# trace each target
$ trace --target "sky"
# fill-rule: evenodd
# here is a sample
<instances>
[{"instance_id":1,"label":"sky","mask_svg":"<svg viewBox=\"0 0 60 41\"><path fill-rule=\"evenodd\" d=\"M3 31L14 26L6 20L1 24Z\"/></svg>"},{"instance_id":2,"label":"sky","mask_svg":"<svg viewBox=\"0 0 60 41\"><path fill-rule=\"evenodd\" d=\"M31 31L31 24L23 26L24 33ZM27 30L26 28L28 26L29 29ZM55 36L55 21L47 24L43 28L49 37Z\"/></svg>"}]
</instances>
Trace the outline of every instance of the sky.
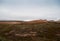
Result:
<instances>
[{"instance_id":1,"label":"sky","mask_svg":"<svg viewBox=\"0 0 60 41\"><path fill-rule=\"evenodd\" d=\"M28 20L41 19L46 19L51 20L49 19L54 20L60 19L60 0L0 0L0 20Z\"/></svg>"}]
</instances>

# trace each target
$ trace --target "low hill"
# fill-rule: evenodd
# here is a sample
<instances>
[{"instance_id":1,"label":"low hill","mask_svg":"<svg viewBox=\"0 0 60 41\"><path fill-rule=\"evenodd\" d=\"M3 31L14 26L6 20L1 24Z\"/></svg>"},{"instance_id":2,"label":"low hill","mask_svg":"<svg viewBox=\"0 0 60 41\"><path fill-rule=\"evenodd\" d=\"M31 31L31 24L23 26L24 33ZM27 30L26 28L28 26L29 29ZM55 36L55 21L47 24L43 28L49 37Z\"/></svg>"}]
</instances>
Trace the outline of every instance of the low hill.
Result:
<instances>
[{"instance_id":1,"label":"low hill","mask_svg":"<svg viewBox=\"0 0 60 41\"><path fill-rule=\"evenodd\" d=\"M0 21L0 24L20 24L25 21Z\"/></svg>"},{"instance_id":2,"label":"low hill","mask_svg":"<svg viewBox=\"0 0 60 41\"><path fill-rule=\"evenodd\" d=\"M47 23L49 21L45 20L34 20L30 21L0 21L0 24L30 24L41 23Z\"/></svg>"}]
</instances>

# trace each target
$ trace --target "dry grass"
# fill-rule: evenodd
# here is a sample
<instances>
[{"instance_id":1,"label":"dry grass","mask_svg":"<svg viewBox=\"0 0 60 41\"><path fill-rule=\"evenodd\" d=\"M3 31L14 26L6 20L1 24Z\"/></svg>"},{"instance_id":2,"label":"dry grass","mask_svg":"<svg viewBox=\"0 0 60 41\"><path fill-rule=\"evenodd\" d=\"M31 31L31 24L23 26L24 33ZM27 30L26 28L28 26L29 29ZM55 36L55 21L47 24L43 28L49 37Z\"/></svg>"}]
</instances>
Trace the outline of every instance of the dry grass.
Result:
<instances>
[{"instance_id":1,"label":"dry grass","mask_svg":"<svg viewBox=\"0 0 60 41\"><path fill-rule=\"evenodd\" d=\"M38 22L31 24L33 23L29 24L26 24L29 22L22 22L22 24L14 24L16 23L12 24L0 24L0 41L60 41L60 23L58 22L59 23L55 22L49 22L37 23Z\"/></svg>"}]
</instances>

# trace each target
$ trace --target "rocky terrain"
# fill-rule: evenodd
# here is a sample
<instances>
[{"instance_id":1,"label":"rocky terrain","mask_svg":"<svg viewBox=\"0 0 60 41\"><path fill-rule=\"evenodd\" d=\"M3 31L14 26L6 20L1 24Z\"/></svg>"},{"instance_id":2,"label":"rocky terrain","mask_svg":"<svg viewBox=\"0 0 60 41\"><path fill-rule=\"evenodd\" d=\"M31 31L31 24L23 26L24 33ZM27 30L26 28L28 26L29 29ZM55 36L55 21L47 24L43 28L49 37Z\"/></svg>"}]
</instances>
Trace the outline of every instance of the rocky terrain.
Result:
<instances>
[{"instance_id":1,"label":"rocky terrain","mask_svg":"<svg viewBox=\"0 0 60 41\"><path fill-rule=\"evenodd\" d=\"M60 22L56 21L52 21L42 20L34 20L30 21L0 21L0 41L60 41Z\"/></svg>"}]
</instances>

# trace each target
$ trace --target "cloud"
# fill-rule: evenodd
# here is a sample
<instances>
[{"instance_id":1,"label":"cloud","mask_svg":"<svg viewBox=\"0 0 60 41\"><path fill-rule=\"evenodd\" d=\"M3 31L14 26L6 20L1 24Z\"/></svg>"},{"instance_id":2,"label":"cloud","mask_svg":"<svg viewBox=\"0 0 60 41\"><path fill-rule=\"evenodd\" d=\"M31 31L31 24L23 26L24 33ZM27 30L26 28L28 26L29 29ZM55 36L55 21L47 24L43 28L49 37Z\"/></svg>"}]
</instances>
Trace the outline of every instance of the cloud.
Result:
<instances>
[{"instance_id":1,"label":"cloud","mask_svg":"<svg viewBox=\"0 0 60 41\"><path fill-rule=\"evenodd\" d=\"M58 18L59 20L60 16L60 11L59 13L60 9L59 4L58 6L56 0L55 1L53 0L48 0L50 1L46 0L4 0L6 1L3 0L3 5L0 6L0 20L10 20L8 19L12 20L16 20L14 19L19 20L24 20L37 19L57 19Z\"/></svg>"},{"instance_id":2,"label":"cloud","mask_svg":"<svg viewBox=\"0 0 60 41\"><path fill-rule=\"evenodd\" d=\"M1 10L1 15L3 16L0 16L4 18L4 16L6 20L8 18L6 18L7 16L10 20L11 18L14 19L23 19L23 20L28 19L33 19L46 18L57 18L57 16L58 16L60 12L59 13L59 9L55 8L43 7L37 7L33 8L35 7L29 8L31 7L25 8L27 7L23 8L17 8L13 9L15 8L11 9L6 9L8 8ZM60 18L60 17L59 16L59 18ZM25 18L26 19L24 19L24 18Z\"/></svg>"}]
</instances>

